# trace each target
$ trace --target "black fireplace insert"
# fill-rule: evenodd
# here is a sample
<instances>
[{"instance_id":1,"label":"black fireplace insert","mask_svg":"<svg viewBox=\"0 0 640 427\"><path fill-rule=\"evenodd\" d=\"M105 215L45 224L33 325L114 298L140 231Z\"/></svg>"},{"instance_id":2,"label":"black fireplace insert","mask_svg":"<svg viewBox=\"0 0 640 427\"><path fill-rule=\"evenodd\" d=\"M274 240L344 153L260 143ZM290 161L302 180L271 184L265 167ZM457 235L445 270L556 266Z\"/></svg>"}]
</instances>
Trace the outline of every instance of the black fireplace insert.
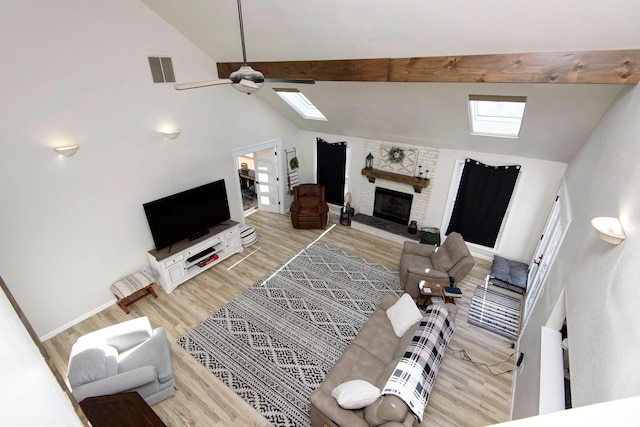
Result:
<instances>
[{"instance_id":1,"label":"black fireplace insert","mask_svg":"<svg viewBox=\"0 0 640 427\"><path fill-rule=\"evenodd\" d=\"M400 224L404 225L408 225L409 222L413 195L396 191L378 187L376 187L374 203L373 216Z\"/></svg>"}]
</instances>

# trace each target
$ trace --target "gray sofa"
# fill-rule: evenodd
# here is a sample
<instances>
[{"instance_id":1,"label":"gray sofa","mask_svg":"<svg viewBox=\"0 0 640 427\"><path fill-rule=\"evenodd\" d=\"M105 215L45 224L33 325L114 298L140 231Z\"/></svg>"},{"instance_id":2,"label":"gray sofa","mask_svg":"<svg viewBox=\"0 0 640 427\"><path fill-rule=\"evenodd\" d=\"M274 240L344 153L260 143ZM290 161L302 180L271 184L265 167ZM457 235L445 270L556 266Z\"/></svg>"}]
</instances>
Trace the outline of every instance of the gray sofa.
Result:
<instances>
[{"instance_id":1,"label":"gray sofa","mask_svg":"<svg viewBox=\"0 0 640 427\"><path fill-rule=\"evenodd\" d=\"M448 282L450 277L455 277L455 282L461 282L476 264L462 236L456 232L451 232L440 247L407 241L404 244L399 266L400 276L404 291L408 293L415 299L420 295L419 284L422 279L428 282Z\"/></svg>"},{"instance_id":2,"label":"gray sofa","mask_svg":"<svg viewBox=\"0 0 640 427\"><path fill-rule=\"evenodd\" d=\"M80 337L72 347L68 369L68 378L74 398L79 402L88 397L107 395L127 391L137 391L149 405L153 405L175 394L175 383L170 353L170 346L164 328L151 329L150 323L147 317L141 317L96 331Z\"/></svg>"},{"instance_id":3,"label":"gray sofa","mask_svg":"<svg viewBox=\"0 0 640 427\"><path fill-rule=\"evenodd\" d=\"M317 389L312 392L310 397L311 405L311 427L339 427L379 426L388 427L411 427L416 420L402 399L391 395L379 397L377 401L362 409L352 410L341 408L331 394L334 388L345 382L358 379L367 381L382 390L413 337L420 322L416 322L400 339L395 334L385 311L397 301L397 297L390 295L384 295L379 307L372 315ZM453 319L457 311L457 306L447 303L446 307L449 312L449 317Z\"/></svg>"}]
</instances>

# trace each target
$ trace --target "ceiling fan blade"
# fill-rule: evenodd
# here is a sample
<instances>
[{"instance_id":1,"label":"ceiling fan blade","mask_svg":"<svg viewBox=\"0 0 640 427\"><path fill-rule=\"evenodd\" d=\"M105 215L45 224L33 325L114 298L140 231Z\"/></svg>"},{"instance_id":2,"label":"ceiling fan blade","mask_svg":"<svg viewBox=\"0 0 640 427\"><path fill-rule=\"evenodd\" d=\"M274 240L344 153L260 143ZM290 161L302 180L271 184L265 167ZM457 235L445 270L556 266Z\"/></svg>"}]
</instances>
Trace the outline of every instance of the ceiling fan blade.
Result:
<instances>
[{"instance_id":1,"label":"ceiling fan blade","mask_svg":"<svg viewBox=\"0 0 640 427\"><path fill-rule=\"evenodd\" d=\"M233 82L229 79L220 79L218 80L214 80L198 82L189 83L175 84L174 87L177 90L183 90L210 86L226 84L230 84Z\"/></svg>"},{"instance_id":2,"label":"ceiling fan blade","mask_svg":"<svg viewBox=\"0 0 640 427\"><path fill-rule=\"evenodd\" d=\"M307 84L314 84L317 82L313 79L305 79L285 78L266 78L264 79L265 83L286 83Z\"/></svg>"}]
</instances>

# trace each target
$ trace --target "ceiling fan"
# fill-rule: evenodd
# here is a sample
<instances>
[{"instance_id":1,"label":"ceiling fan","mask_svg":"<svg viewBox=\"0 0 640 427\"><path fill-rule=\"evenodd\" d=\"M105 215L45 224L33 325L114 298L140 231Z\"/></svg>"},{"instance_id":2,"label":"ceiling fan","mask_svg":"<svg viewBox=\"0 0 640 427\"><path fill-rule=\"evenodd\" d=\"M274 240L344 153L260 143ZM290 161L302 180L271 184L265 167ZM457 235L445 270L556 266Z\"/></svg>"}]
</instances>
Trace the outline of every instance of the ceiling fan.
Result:
<instances>
[{"instance_id":1,"label":"ceiling fan","mask_svg":"<svg viewBox=\"0 0 640 427\"><path fill-rule=\"evenodd\" d=\"M243 53L243 65L236 71L231 74L228 79L222 79L198 82L178 84L174 85L175 89L180 90L190 89L225 84L230 84L237 90L244 93L249 94L256 92L262 87L264 82L294 83L303 84L315 84L315 80L311 79L265 78L263 74L249 66L247 62L244 35L241 5L241 0L237 0L242 49Z\"/></svg>"}]
</instances>

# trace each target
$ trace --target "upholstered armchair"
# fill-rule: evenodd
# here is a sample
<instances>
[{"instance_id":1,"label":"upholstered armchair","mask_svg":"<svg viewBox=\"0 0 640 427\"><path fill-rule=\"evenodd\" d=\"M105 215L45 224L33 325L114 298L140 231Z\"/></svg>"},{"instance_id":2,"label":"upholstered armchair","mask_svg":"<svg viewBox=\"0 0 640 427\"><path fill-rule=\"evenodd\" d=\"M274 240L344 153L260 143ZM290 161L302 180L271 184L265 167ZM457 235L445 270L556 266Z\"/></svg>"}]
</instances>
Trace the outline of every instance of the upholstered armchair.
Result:
<instances>
[{"instance_id":1,"label":"upholstered armchair","mask_svg":"<svg viewBox=\"0 0 640 427\"><path fill-rule=\"evenodd\" d=\"M137 391L150 406L175 394L175 381L171 361L169 341L163 328L151 329L148 317L141 317L96 331L80 337L72 347L68 369L68 379L75 399L79 402L88 397L107 395L127 391Z\"/></svg>"},{"instance_id":2,"label":"upholstered armchair","mask_svg":"<svg viewBox=\"0 0 640 427\"><path fill-rule=\"evenodd\" d=\"M327 227L329 207L325 201L325 186L317 184L301 184L293 188L294 198L290 208L291 218L293 227L297 229L323 229Z\"/></svg>"},{"instance_id":3,"label":"upholstered armchair","mask_svg":"<svg viewBox=\"0 0 640 427\"><path fill-rule=\"evenodd\" d=\"M422 279L428 282L448 282L450 277L455 277L456 282L461 281L471 270L475 264L475 260L471 255L461 235L456 232L451 232L440 247L409 241L405 241L400 261L400 277L404 291L416 299L420 294L419 284Z\"/></svg>"}]
</instances>

